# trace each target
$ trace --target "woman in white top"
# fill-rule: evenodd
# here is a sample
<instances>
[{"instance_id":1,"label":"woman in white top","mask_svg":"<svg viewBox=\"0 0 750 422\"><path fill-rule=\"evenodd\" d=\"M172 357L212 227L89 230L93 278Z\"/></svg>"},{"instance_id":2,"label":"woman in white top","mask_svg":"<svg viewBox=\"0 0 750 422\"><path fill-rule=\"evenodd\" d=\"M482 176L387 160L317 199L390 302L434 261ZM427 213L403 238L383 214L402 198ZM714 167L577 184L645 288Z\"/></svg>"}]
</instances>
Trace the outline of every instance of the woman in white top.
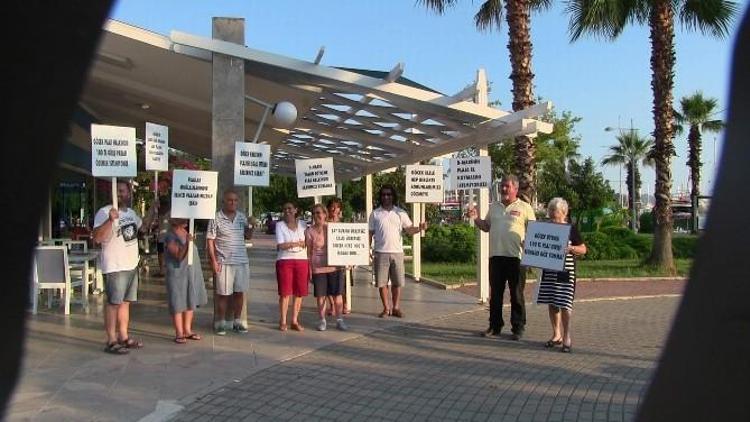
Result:
<instances>
[{"instance_id":1,"label":"woman in white top","mask_svg":"<svg viewBox=\"0 0 750 422\"><path fill-rule=\"evenodd\" d=\"M280 317L279 330L287 331L287 313L290 296L294 296L291 327L294 331L301 331L305 330L299 322L299 315L303 297L308 295L309 264L306 250L305 237L306 222L297 219L297 207L290 202L286 202L282 208L282 219L276 224L276 235L278 255L276 263L276 271L279 297Z\"/></svg>"}]
</instances>

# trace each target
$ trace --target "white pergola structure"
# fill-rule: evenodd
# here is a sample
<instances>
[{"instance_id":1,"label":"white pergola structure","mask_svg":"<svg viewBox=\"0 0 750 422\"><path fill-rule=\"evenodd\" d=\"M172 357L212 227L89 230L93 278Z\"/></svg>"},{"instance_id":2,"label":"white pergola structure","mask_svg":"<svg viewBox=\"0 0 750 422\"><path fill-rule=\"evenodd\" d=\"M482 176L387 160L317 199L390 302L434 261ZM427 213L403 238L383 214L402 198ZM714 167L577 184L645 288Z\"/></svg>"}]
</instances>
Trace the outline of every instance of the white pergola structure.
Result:
<instances>
[{"instance_id":1,"label":"white pergola structure","mask_svg":"<svg viewBox=\"0 0 750 422\"><path fill-rule=\"evenodd\" d=\"M405 65L398 63L389 73L327 66L322 64L323 48L309 61L291 58L224 41L177 32L165 36L117 21L108 21L81 100L81 106L102 123L132 126L141 131L147 121L169 126L171 146L197 156L211 156L211 55L218 54L244 61L246 94L271 104L282 101L292 102L298 108L298 119L292 128L275 127L273 120L267 120L259 141L270 144L272 149L272 173L294 175L294 159L333 157L337 181L365 177L367 189L367 215L372 211L372 174L397 166L416 163L474 146L484 155L488 144L516 136L551 132L551 125L534 119L551 109L551 103L545 102L514 114L487 106L487 81L483 70L478 71L475 82L455 95L445 95L402 77ZM252 102L247 102L245 109L245 139L253 139L265 109ZM487 265L487 237L479 236L480 300L488 297ZM413 245L415 279L421 277L419 235ZM479 208L483 215L488 209L489 194L485 188L479 195ZM72 136L81 148L90 149L88 134ZM423 213L419 204L413 204L414 224L421 222Z\"/></svg>"}]
</instances>

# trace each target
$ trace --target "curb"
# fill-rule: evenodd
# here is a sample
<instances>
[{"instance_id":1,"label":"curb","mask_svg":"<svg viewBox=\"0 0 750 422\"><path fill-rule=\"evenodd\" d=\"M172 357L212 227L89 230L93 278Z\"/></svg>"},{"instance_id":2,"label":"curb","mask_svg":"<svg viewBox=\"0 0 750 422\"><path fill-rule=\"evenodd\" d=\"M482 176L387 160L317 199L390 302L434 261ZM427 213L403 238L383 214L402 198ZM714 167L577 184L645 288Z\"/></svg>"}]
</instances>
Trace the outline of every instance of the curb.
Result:
<instances>
[{"instance_id":1,"label":"curb","mask_svg":"<svg viewBox=\"0 0 750 422\"><path fill-rule=\"evenodd\" d=\"M598 283L607 282L629 282L644 281L663 282L674 281L687 281L687 277L623 277L619 278L581 278L576 281L585 283L594 282ZM405 276L415 282L422 283L444 290L453 290L465 287L477 286L477 282L470 282L451 284L446 284L436 280L422 276L418 281L412 273L406 273ZM533 284L537 282L536 278L531 279L527 279L525 284Z\"/></svg>"}]
</instances>

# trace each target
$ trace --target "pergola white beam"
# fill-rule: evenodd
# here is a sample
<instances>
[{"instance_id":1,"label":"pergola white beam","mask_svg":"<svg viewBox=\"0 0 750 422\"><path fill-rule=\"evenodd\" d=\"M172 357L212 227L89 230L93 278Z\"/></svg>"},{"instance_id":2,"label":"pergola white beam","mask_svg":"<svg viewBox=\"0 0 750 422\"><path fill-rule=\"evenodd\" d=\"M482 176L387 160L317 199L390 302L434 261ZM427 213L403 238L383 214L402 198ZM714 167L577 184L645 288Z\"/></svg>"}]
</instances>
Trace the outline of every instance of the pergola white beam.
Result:
<instances>
[{"instance_id":1,"label":"pergola white beam","mask_svg":"<svg viewBox=\"0 0 750 422\"><path fill-rule=\"evenodd\" d=\"M400 103L413 105L415 108L429 112L440 112L442 108L448 108L460 113L493 119L509 114L500 110L463 101L458 101L438 93L400 84L385 82L381 79L369 77L357 73L339 69L316 65L312 63L275 54L249 48L235 44L189 34L173 30L170 35L170 40L175 43L260 63L268 66L286 69L307 75L311 79L326 83L338 84L349 91L364 94L375 93L384 98Z\"/></svg>"}]
</instances>

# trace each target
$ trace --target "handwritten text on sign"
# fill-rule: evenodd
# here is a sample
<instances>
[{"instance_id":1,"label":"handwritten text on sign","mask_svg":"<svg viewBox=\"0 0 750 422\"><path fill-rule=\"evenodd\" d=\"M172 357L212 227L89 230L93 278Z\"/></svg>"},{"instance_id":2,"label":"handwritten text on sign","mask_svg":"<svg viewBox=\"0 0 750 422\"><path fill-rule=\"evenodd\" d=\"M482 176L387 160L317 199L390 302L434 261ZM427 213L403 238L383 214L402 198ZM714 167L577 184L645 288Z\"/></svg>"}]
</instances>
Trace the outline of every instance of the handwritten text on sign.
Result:
<instances>
[{"instance_id":1,"label":"handwritten text on sign","mask_svg":"<svg viewBox=\"0 0 750 422\"><path fill-rule=\"evenodd\" d=\"M369 265L369 235L367 223L328 223L327 228L327 239L328 265L336 266L357 265Z\"/></svg>"},{"instance_id":2,"label":"handwritten text on sign","mask_svg":"<svg viewBox=\"0 0 750 422\"><path fill-rule=\"evenodd\" d=\"M297 187L298 198L328 195L336 195L336 190L334 176L334 169L333 158L321 158L317 159L295 160Z\"/></svg>"},{"instance_id":3,"label":"handwritten text on sign","mask_svg":"<svg viewBox=\"0 0 750 422\"><path fill-rule=\"evenodd\" d=\"M521 265L535 267L557 271L562 271L564 268L566 249L568 245L570 230L570 225L545 222L537 222L533 221L529 223L524 243L524 250Z\"/></svg>"},{"instance_id":4,"label":"handwritten text on sign","mask_svg":"<svg viewBox=\"0 0 750 422\"><path fill-rule=\"evenodd\" d=\"M484 156L475 156L477 157L452 158L450 166L451 170L451 185L454 190L467 190L481 188L489 188L491 184L491 162L490 157Z\"/></svg>"},{"instance_id":5,"label":"handwritten text on sign","mask_svg":"<svg viewBox=\"0 0 750 422\"><path fill-rule=\"evenodd\" d=\"M135 177L137 173L136 150L136 128L91 124L92 146L92 174L96 177Z\"/></svg>"},{"instance_id":6,"label":"handwritten text on sign","mask_svg":"<svg viewBox=\"0 0 750 422\"><path fill-rule=\"evenodd\" d=\"M270 152L270 145L244 142L237 142L235 148L234 175L234 184L242 186L269 186Z\"/></svg>"},{"instance_id":7,"label":"handwritten text on sign","mask_svg":"<svg viewBox=\"0 0 750 422\"><path fill-rule=\"evenodd\" d=\"M146 122L146 137L145 144L146 158L145 167L147 171L168 171L168 127L152 123Z\"/></svg>"},{"instance_id":8,"label":"handwritten text on sign","mask_svg":"<svg viewBox=\"0 0 750 422\"><path fill-rule=\"evenodd\" d=\"M424 165L406 165L406 202L419 203L442 203L444 199L443 196L443 171L442 166Z\"/></svg>"},{"instance_id":9,"label":"handwritten text on sign","mask_svg":"<svg viewBox=\"0 0 750 422\"><path fill-rule=\"evenodd\" d=\"M173 175L171 217L176 218L201 219L215 219L216 205L217 177L218 172L208 171L178 170L174 170Z\"/></svg>"}]
</instances>

